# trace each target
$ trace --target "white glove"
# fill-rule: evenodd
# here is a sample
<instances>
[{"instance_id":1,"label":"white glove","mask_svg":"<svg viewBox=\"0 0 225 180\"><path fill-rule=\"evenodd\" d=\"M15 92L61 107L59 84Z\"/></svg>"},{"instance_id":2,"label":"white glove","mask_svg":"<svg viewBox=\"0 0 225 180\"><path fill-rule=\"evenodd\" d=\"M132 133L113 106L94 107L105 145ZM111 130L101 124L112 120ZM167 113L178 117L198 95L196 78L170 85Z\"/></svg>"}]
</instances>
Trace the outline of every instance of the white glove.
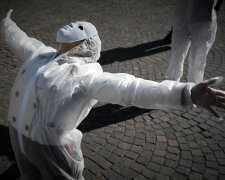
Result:
<instances>
[{"instance_id":1,"label":"white glove","mask_svg":"<svg viewBox=\"0 0 225 180\"><path fill-rule=\"evenodd\" d=\"M220 108L225 109L225 93L224 91L220 91L209 87L210 86L213 84L217 84L222 82L223 78L224 77L217 77L210 79L200 83L194 86L191 90L191 96L192 102L198 106L202 107L206 109L213 114L213 115L221 120L223 120L223 117L218 114L211 106L219 107Z\"/></svg>"},{"instance_id":2,"label":"white glove","mask_svg":"<svg viewBox=\"0 0 225 180\"><path fill-rule=\"evenodd\" d=\"M13 9L11 9L6 13L6 17L1 20L0 21L0 38L1 38L5 39L5 35L6 31L5 33L5 27L8 21L10 20Z\"/></svg>"},{"instance_id":3,"label":"white glove","mask_svg":"<svg viewBox=\"0 0 225 180\"><path fill-rule=\"evenodd\" d=\"M10 9L7 13L5 18L9 18L10 20L11 16L11 15L13 11L13 9Z\"/></svg>"}]
</instances>

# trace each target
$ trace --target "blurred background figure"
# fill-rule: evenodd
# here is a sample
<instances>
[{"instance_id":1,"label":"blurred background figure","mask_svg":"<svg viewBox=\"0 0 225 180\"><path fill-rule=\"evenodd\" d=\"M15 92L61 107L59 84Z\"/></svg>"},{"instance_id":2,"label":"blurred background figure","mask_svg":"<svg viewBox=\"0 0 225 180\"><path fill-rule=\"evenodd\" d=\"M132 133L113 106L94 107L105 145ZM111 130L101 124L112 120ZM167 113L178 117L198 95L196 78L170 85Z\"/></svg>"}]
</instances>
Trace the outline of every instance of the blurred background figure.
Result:
<instances>
[{"instance_id":1,"label":"blurred background figure","mask_svg":"<svg viewBox=\"0 0 225 180\"><path fill-rule=\"evenodd\" d=\"M173 28L171 28L171 29L165 37L164 40L164 42L169 44L169 42L170 44L172 40L172 36ZM223 1L224 0L218 0L214 8L216 12L217 16L218 16L221 5Z\"/></svg>"},{"instance_id":2,"label":"blurred background figure","mask_svg":"<svg viewBox=\"0 0 225 180\"><path fill-rule=\"evenodd\" d=\"M166 74L166 78L172 80L179 81L183 74L183 65L189 49L189 58L188 81L191 82L198 83L203 81L204 71L206 64L206 59L207 55L215 40L216 35L217 25L216 18L217 20L216 10L218 14L222 1L222 0L181 0L177 1L177 5L175 11L173 26L172 30L169 33L164 39L166 41L170 41L173 32L172 43L172 51L171 60L168 68Z\"/></svg>"}]
</instances>

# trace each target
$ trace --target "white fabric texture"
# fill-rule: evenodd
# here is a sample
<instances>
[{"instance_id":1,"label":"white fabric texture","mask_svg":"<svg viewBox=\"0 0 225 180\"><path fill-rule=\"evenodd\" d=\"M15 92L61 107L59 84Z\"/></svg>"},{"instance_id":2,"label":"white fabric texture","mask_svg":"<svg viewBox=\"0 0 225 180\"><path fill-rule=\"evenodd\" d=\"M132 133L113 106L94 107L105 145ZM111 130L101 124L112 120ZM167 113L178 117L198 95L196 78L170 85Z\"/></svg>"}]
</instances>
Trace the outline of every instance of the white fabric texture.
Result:
<instances>
[{"instance_id":1,"label":"white fabric texture","mask_svg":"<svg viewBox=\"0 0 225 180\"><path fill-rule=\"evenodd\" d=\"M95 36L88 38L79 45L75 47L65 54L67 55L61 58L68 61L66 62L68 63L74 63L76 62L80 64L91 63L97 62L100 57L101 45L101 41L99 37L100 36L95 35Z\"/></svg>"},{"instance_id":2,"label":"white fabric texture","mask_svg":"<svg viewBox=\"0 0 225 180\"><path fill-rule=\"evenodd\" d=\"M183 83L171 81L164 81L159 83L138 78L128 74L120 73L115 74L111 73L103 72L102 67L96 61L100 58L101 42L98 36L94 36L89 38L79 45L63 55L59 60L55 62L38 76L31 89L28 102L24 116L22 130L22 134L35 142L45 145L54 145L64 147L69 144L72 144L72 149L75 154L73 158L83 161L80 145L82 134L77 128L87 115L91 109L99 100L109 103L113 103L127 106L132 105L143 108L156 109L178 109L191 108L193 105L191 101L191 95L189 90L185 95L187 104L181 105L181 96L183 88L187 86L191 87L191 83ZM11 93L8 117L9 122L12 127L18 130L17 123L21 105L24 97L24 93L30 79L39 68L48 63L51 58L55 55L56 50L46 46L42 43L29 37L17 27L15 23L7 17L1 23L1 36L9 45L13 52L25 61L15 80ZM71 158L69 150L67 158Z\"/></svg>"},{"instance_id":3,"label":"white fabric texture","mask_svg":"<svg viewBox=\"0 0 225 180\"><path fill-rule=\"evenodd\" d=\"M171 59L166 74L166 79L180 81L183 74L183 67L184 61L189 51L188 59L189 63L188 74L188 82L198 83L203 81L204 71L206 64L207 55L213 44L215 40L217 27L216 14L214 8L215 1L211 0L178 0L175 12L174 18L172 40L172 50Z\"/></svg>"}]
</instances>

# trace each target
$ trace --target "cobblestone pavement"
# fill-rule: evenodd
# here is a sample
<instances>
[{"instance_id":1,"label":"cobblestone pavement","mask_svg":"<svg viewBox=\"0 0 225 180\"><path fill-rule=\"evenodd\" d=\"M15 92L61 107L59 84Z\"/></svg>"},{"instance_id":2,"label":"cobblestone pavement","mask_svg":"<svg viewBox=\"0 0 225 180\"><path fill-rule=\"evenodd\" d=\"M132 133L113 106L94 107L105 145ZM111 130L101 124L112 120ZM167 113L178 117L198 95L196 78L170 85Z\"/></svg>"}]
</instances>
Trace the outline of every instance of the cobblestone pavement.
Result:
<instances>
[{"instance_id":1,"label":"cobblestone pavement","mask_svg":"<svg viewBox=\"0 0 225 180\"><path fill-rule=\"evenodd\" d=\"M146 110L133 107L123 107L116 105L98 103L79 128L84 132L82 147L85 160L84 178L88 180L93 179L135 179L139 180L144 179L175 179L179 180L186 179L225 179L225 121L219 121L207 112L198 108L189 111L169 110L165 111L157 110ZM42 0L37 1L33 0L0 0L0 19L8 9L14 8L12 19L29 35L37 38L46 44L57 48L55 41L57 29L64 25L76 20L84 20L89 21L96 25L102 42L102 57L100 61L105 71L129 73L142 78L159 81L163 80L171 52L170 47L161 40L171 28L173 11L175 4L174 0L116 0L112 1L96 0L50 0L46 1ZM18 172L10 145L7 124L7 112L9 101L9 93L16 75L22 63L9 51L6 44L1 41L0 46L0 135L0 179L4 179L7 175L11 179L18 177ZM223 4L218 20L218 28L216 41L208 56L205 78L209 78L220 75L225 76L225 4ZM186 81L187 67L186 62L184 77L181 81ZM225 90L224 81L218 88ZM225 116L225 111L218 111Z\"/></svg>"}]
</instances>

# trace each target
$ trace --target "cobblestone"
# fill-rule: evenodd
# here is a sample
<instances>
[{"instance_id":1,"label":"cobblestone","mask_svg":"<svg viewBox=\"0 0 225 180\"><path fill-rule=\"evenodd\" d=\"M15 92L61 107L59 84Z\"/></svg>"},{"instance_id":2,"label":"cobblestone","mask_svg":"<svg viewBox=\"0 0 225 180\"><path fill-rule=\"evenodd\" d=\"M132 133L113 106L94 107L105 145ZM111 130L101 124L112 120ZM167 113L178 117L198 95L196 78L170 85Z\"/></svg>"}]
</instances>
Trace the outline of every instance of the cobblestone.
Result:
<instances>
[{"instance_id":1,"label":"cobblestone","mask_svg":"<svg viewBox=\"0 0 225 180\"><path fill-rule=\"evenodd\" d=\"M225 125L223 121L219 121L206 111L200 108L194 108L190 111L172 110L145 110L133 107L123 107L115 105L108 105L99 101L79 128L83 133L82 149L85 161L84 177L88 180L95 179L113 179L133 179L137 180L146 179L175 179L179 180L186 179L225 179ZM72 0L65 1L41 0L30 0L29 3L23 0L11 1L1 0L0 5L0 15L2 19L8 9L15 8L11 18L30 36L37 38L47 45L56 48L55 37L57 29L69 22L82 19L92 22L97 27L102 43L102 50L100 62L105 71L117 73L128 73L146 79L160 81L164 80L164 76L168 65L171 53L170 45L163 43L162 39L172 27L172 18L175 5L175 0L168 1L164 0L155 1L151 0L129 1L120 0L110 1L94 1L88 0L84 1ZM16 175L16 170L11 172L11 167L16 167L11 148L7 128L7 115L10 90L21 63L10 51L4 42L0 41L0 143L0 175L4 175L8 172ZM225 70L225 53L224 49L225 25L225 4L222 5L218 19L218 27L216 40L207 57L207 65L205 71L205 77L224 76ZM187 77L187 61L185 61L184 76L181 81L186 83ZM216 88L225 90L224 82ZM224 117L225 111L218 110ZM57 12L67 12L62 14Z\"/></svg>"},{"instance_id":2,"label":"cobblestone","mask_svg":"<svg viewBox=\"0 0 225 180\"><path fill-rule=\"evenodd\" d=\"M189 179L192 180L198 180L203 178L203 175L199 173L193 172L189 175Z\"/></svg>"},{"instance_id":3,"label":"cobblestone","mask_svg":"<svg viewBox=\"0 0 225 180\"><path fill-rule=\"evenodd\" d=\"M201 164L195 163L192 165L192 170L193 170L200 173L204 173L205 169L205 166Z\"/></svg>"},{"instance_id":4,"label":"cobblestone","mask_svg":"<svg viewBox=\"0 0 225 180\"><path fill-rule=\"evenodd\" d=\"M191 160L192 158L191 152L189 151L182 151L181 154L181 158L184 159Z\"/></svg>"},{"instance_id":5,"label":"cobblestone","mask_svg":"<svg viewBox=\"0 0 225 180\"><path fill-rule=\"evenodd\" d=\"M186 167L191 167L192 163L192 161L191 160L181 159L180 160L179 165Z\"/></svg>"},{"instance_id":6,"label":"cobblestone","mask_svg":"<svg viewBox=\"0 0 225 180\"><path fill-rule=\"evenodd\" d=\"M165 158L164 157L156 156L152 156L152 162L158 163L159 164L163 164L165 160Z\"/></svg>"},{"instance_id":7,"label":"cobblestone","mask_svg":"<svg viewBox=\"0 0 225 180\"><path fill-rule=\"evenodd\" d=\"M190 169L187 167L181 166L179 165L176 169L176 171L183 175L187 176L190 172Z\"/></svg>"},{"instance_id":8,"label":"cobblestone","mask_svg":"<svg viewBox=\"0 0 225 180\"><path fill-rule=\"evenodd\" d=\"M170 168L174 168L175 169L177 165L178 162L173 160L167 159L165 161L165 166L169 167Z\"/></svg>"},{"instance_id":9,"label":"cobblestone","mask_svg":"<svg viewBox=\"0 0 225 180\"><path fill-rule=\"evenodd\" d=\"M218 168L218 164L214 162L208 161L206 161L206 166L210 168L215 169L217 170Z\"/></svg>"},{"instance_id":10,"label":"cobblestone","mask_svg":"<svg viewBox=\"0 0 225 180\"><path fill-rule=\"evenodd\" d=\"M185 180L186 178L186 176L180 174L175 172L173 175L172 180Z\"/></svg>"}]
</instances>

